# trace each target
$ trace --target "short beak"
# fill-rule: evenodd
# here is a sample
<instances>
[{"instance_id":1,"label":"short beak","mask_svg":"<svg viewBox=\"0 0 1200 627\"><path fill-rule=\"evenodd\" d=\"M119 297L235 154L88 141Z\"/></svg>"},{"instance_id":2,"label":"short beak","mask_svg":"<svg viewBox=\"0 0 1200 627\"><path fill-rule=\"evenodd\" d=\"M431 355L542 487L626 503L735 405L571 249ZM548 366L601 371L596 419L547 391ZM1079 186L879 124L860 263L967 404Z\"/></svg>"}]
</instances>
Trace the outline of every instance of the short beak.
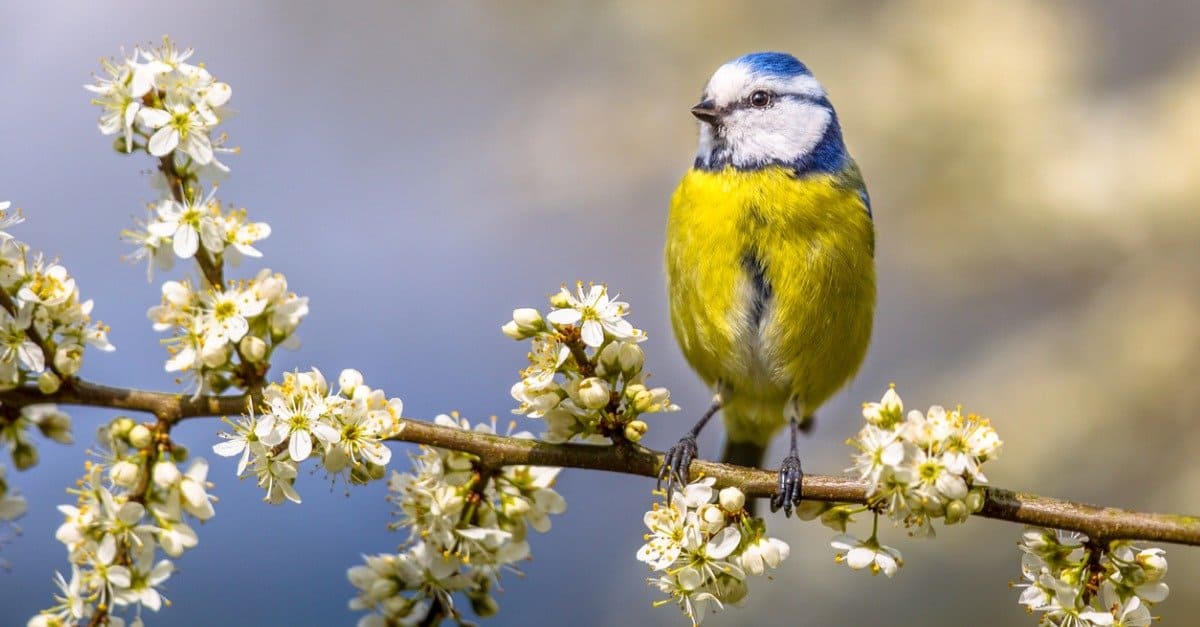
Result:
<instances>
[{"instance_id":1,"label":"short beak","mask_svg":"<svg viewBox=\"0 0 1200 627\"><path fill-rule=\"evenodd\" d=\"M695 117L703 122L716 126L720 120L719 114L714 102L711 100L705 100L691 108L691 112Z\"/></svg>"}]
</instances>

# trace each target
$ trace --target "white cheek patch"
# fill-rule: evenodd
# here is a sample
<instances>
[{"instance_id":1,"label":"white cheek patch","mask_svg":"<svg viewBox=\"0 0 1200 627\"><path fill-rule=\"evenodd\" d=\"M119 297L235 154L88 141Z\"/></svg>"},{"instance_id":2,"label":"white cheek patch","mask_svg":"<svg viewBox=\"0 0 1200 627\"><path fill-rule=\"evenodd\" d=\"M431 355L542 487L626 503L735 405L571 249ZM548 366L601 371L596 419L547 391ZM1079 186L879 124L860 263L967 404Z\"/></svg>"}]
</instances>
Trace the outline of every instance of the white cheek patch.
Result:
<instances>
[{"instance_id":1,"label":"white cheek patch","mask_svg":"<svg viewBox=\"0 0 1200 627\"><path fill-rule=\"evenodd\" d=\"M739 167L751 167L770 162L792 163L799 160L811 152L822 139L832 120L832 114L828 108L814 103L789 99L779 99L772 107L765 109L741 109L733 112L725 119L725 134L732 165Z\"/></svg>"}]
</instances>

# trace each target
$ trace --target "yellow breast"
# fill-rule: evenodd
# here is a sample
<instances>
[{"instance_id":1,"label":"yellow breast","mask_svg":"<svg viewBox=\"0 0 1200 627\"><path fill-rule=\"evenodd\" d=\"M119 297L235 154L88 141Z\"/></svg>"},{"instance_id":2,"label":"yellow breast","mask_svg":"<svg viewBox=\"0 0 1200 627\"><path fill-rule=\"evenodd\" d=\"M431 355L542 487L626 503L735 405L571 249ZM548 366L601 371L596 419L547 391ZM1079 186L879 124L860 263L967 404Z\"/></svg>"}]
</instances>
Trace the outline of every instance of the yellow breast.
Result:
<instances>
[{"instance_id":1,"label":"yellow breast","mask_svg":"<svg viewBox=\"0 0 1200 627\"><path fill-rule=\"evenodd\" d=\"M748 417L771 431L782 422L782 405L794 396L805 413L811 413L855 373L865 354L871 331L875 295L873 226L863 198L856 167L851 166L845 173L796 176L787 168L773 167L752 171L689 171L673 195L665 251L672 322L675 334L689 363L711 386L719 381L727 386L727 423L733 414L779 414Z\"/></svg>"}]
</instances>

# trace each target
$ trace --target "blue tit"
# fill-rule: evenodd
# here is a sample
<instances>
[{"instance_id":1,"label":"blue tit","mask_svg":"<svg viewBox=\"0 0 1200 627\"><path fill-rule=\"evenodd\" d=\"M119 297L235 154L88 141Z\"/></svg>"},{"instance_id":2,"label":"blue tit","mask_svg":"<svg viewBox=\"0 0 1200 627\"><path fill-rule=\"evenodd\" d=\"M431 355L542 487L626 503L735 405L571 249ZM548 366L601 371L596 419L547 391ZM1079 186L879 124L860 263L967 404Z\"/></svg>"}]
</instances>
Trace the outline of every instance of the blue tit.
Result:
<instances>
[{"instance_id":1,"label":"blue tit","mask_svg":"<svg viewBox=\"0 0 1200 627\"><path fill-rule=\"evenodd\" d=\"M714 391L714 403L695 426L668 452L659 480L687 482L689 464L697 455L696 437L712 416L723 411L726 439L723 462L760 467L768 442L787 424L791 449L782 463L777 494L771 500L772 512L782 507L788 516L800 499L802 471L797 452L797 433L811 429L814 412L854 375L865 357L872 329L875 298L874 229L869 200L859 169L845 147L838 118L822 86L803 63L787 53L760 52L733 59L713 73L692 113L699 121L699 148L692 168L685 174L672 198L666 236L665 259L671 319L675 336L689 364Z\"/></svg>"}]
</instances>

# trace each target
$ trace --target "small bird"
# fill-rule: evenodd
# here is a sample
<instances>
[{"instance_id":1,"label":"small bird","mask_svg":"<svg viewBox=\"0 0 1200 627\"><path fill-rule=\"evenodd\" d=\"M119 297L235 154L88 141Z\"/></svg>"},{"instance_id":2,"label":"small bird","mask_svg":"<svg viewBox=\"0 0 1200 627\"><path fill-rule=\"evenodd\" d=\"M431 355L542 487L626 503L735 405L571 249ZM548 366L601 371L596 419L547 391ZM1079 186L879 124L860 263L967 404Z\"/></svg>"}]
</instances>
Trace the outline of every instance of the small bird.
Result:
<instances>
[{"instance_id":1,"label":"small bird","mask_svg":"<svg viewBox=\"0 0 1200 627\"><path fill-rule=\"evenodd\" d=\"M689 364L714 391L713 403L692 429L669 450L659 476L660 481L687 483L689 465L697 455L696 436L716 412L722 410L727 431L723 462L760 467L767 444L784 425L790 426L790 449L781 466L777 493L771 499L772 512L782 508L787 516L800 501L803 472L797 453L797 434L812 429L814 411L854 375L866 353L872 329L875 298L874 229L868 194L857 166L846 150L837 116L822 86L803 63L787 53L755 52L730 61L713 73L692 113L699 121L699 146L692 169L686 173L672 197L665 248L670 313L675 336Z\"/></svg>"}]
</instances>

